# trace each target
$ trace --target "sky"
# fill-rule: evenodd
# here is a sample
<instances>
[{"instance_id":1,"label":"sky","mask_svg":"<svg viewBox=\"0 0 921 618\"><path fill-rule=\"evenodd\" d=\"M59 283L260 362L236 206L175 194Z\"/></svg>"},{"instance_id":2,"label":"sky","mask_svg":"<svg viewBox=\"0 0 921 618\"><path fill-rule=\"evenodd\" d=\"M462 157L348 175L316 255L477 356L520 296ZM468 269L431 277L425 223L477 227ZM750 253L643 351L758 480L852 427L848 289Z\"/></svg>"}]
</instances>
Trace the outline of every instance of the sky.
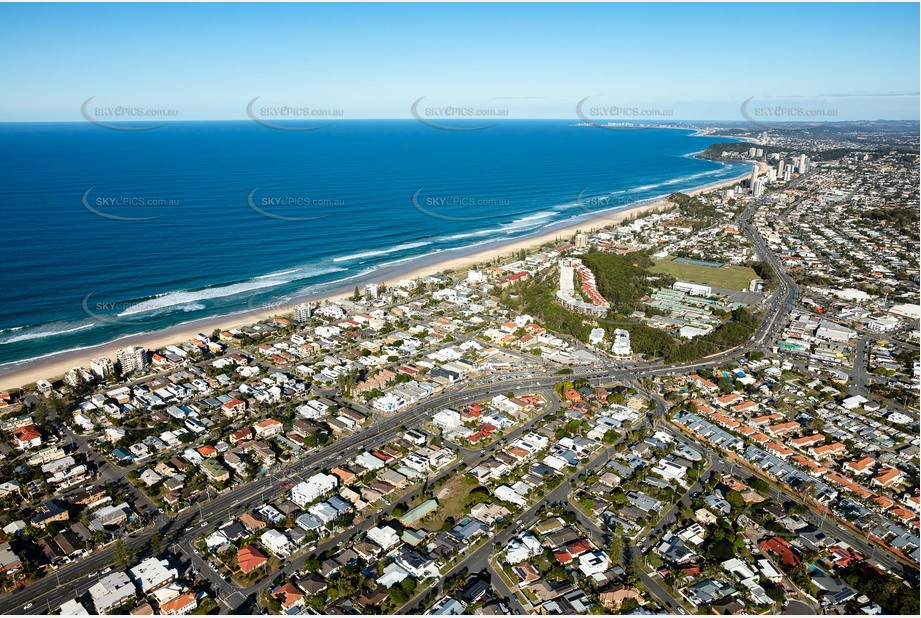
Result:
<instances>
[{"instance_id":1,"label":"sky","mask_svg":"<svg viewBox=\"0 0 921 618\"><path fill-rule=\"evenodd\" d=\"M247 119L247 104L258 97L250 112L266 118L279 117L277 107L331 111L343 118L412 118L411 106L422 97L415 113L438 118L448 106L517 118L601 117L614 107L623 114L681 120L741 120L761 102L829 112L783 112L833 115L835 119L919 119L919 4L716 4L95 4L0 4L0 51L4 96L0 98L0 121L81 121L81 106L100 118L116 106L172 111L179 120Z\"/></svg>"}]
</instances>

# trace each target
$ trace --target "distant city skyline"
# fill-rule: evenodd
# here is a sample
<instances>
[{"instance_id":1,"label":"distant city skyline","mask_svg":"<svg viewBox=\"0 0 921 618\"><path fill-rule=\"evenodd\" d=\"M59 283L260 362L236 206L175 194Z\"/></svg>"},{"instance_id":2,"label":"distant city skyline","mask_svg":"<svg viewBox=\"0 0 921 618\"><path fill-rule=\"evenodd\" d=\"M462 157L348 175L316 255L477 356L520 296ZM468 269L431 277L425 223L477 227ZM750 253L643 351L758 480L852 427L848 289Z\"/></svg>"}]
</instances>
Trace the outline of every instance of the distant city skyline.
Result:
<instances>
[{"instance_id":1,"label":"distant city skyline","mask_svg":"<svg viewBox=\"0 0 921 618\"><path fill-rule=\"evenodd\" d=\"M0 121L81 121L89 110L99 120L244 120L255 115L274 122L294 118L359 119L410 119L421 114L435 123L456 118L633 119L646 122L689 120L744 121L751 110L783 117L764 120L917 120L919 116L919 7L916 3L864 4L716 4L475 4L196 4L0 5L0 51L6 59Z\"/></svg>"}]
</instances>

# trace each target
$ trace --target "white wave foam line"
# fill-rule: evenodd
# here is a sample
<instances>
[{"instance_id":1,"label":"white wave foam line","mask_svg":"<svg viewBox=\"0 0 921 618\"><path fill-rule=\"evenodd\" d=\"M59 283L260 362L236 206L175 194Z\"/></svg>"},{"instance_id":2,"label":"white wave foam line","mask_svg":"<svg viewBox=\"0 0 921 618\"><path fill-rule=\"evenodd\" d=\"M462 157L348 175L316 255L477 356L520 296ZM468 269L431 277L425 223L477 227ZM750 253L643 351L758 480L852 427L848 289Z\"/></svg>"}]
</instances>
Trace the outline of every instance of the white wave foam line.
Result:
<instances>
[{"instance_id":1,"label":"white wave foam line","mask_svg":"<svg viewBox=\"0 0 921 618\"><path fill-rule=\"evenodd\" d=\"M560 213L553 211L548 211L521 218L501 226L498 231L510 234L523 229L531 227L541 227L544 223L534 223L553 216Z\"/></svg>"},{"instance_id":2,"label":"white wave foam line","mask_svg":"<svg viewBox=\"0 0 921 618\"><path fill-rule=\"evenodd\" d=\"M669 186L675 184L688 181L707 176L711 176L725 171L721 168L720 169L703 172L662 182L649 185L645 185L628 190L627 193L637 193L665 186Z\"/></svg>"},{"instance_id":3,"label":"white wave foam line","mask_svg":"<svg viewBox=\"0 0 921 618\"><path fill-rule=\"evenodd\" d=\"M332 261L337 263L347 261L351 261L371 257L390 254L395 252L417 248L430 245L431 241L419 241L415 242L406 243L385 249L367 251L349 255L334 258Z\"/></svg>"},{"instance_id":4,"label":"white wave foam line","mask_svg":"<svg viewBox=\"0 0 921 618\"><path fill-rule=\"evenodd\" d=\"M0 344L6 344L62 335L87 329L93 327L93 323L74 326L73 324L56 326L50 325L36 328L35 330L30 330L21 334L1 339Z\"/></svg>"},{"instance_id":5,"label":"white wave foam line","mask_svg":"<svg viewBox=\"0 0 921 618\"><path fill-rule=\"evenodd\" d=\"M473 238L485 236L497 233L500 229L497 228L493 229L489 229L472 232L467 232L455 234L438 238L436 241L438 242L463 239L468 238Z\"/></svg>"},{"instance_id":6,"label":"white wave foam line","mask_svg":"<svg viewBox=\"0 0 921 618\"><path fill-rule=\"evenodd\" d=\"M233 296L265 288L274 287L302 279L332 273L344 271L341 267L293 269L290 273L297 276L282 277L278 276L270 279L255 278L251 281L223 286L192 291L186 290L166 293L130 306L117 316L122 317L165 309L191 311L206 307L193 305L200 301Z\"/></svg>"}]
</instances>

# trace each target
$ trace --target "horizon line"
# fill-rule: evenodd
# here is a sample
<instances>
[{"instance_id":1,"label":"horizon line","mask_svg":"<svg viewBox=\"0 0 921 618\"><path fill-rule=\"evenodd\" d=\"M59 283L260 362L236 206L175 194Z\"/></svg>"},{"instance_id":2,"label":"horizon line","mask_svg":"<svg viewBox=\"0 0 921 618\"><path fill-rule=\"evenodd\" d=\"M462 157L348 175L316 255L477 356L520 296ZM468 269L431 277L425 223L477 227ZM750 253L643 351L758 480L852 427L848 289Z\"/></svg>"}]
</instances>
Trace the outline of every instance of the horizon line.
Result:
<instances>
[{"instance_id":1,"label":"horizon line","mask_svg":"<svg viewBox=\"0 0 921 618\"><path fill-rule=\"evenodd\" d=\"M742 124L755 124L748 120L720 119L684 119L656 122L641 122L613 119L603 122L588 122L577 117L527 117L517 118L486 117L482 118L447 118L438 120L457 124L480 122L487 120L492 122L539 121L571 121L575 123L589 126L615 123L637 125L665 125L679 123L705 123L728 122ZM154 121L161 124L191 122L256 122L248 118L215 118L169 119L152 117L148 119L108 121L112 124L148 124ZM281 119L272 121L279 123L304 123L322 120L327 123L357 121L396 121L419 122L419 119L402 117L359 117L345 118L319 117L315 119ZM807 125L864 122L912 122L921 123L921 118L858 118L860 119L816 121L784 121L783 125L800 124ZM0 120L0 124L59 123L95 124L85 119L61 120L42 119L44 120Z\"/></svg>"}]
</instances>

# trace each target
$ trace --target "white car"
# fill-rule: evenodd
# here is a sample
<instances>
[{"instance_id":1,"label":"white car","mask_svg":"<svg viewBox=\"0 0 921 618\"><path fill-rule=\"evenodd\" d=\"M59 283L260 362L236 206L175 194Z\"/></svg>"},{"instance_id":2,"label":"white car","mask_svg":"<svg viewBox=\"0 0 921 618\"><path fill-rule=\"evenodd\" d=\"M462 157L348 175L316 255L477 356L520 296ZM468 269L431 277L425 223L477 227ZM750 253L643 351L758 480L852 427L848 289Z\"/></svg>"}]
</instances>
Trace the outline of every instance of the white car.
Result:
<instances>
[{"instance_id":1,"label":"white car","mask_svg":"<svg viewBox=\"0 0 921 618\"><path fill-rule=\"evenodd\" d=\"M23 606L23 610L27 610L34 606L33 605L31 602Z\"/></svg>"}]
</instances>

